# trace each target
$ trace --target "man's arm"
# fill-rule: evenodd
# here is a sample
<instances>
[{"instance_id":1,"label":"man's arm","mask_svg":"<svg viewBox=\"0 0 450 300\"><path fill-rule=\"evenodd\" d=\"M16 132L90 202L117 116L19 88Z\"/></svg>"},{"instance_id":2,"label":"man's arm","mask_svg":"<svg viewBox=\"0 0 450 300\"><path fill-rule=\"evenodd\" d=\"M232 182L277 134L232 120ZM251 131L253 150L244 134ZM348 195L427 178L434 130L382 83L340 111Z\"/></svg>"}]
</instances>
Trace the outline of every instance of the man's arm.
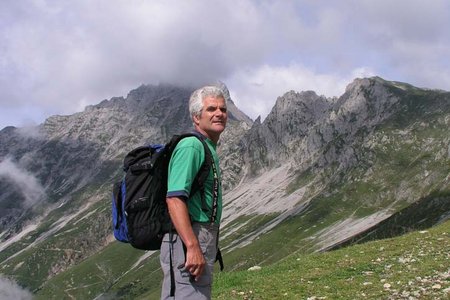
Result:
<instances>
[{"instance_id":1,"label":"man's arm","mask_svg":"<svg viewBox=\"0 0 450 300\"><path fill-rule=\"evenodd\" d=\"M198 240L193 231L186 203L184 200L178 197L168 197L166 200L170 216L173 224L178 234L181 238L186 247L187 252L186 257L185 267L194 277L197 281L203 271L206 262L198 241Z\"/></svg>"}]
</instances>

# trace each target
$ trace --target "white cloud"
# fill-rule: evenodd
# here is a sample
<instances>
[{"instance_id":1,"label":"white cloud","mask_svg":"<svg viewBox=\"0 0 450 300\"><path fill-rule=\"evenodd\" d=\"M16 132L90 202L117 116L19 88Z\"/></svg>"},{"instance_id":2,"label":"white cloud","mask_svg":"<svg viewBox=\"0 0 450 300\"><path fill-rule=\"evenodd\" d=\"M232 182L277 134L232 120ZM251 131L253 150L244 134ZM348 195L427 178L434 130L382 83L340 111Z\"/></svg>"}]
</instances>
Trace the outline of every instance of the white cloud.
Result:
<instances>
[{"instance_id":1,"label":"white cloud","mask_svg":"<svg viewBox=\"0 0 450 300\"><path fill-rule=\"evenodd\" d=\"M111 96L124 94L142 83L168 82L178 84L197 84L227 75L237 65L249 65L260 61L266 51L270 50L270 41L258 32L271 32L270 26L265 23L261 14L250 1L241 1L232 5L225 3L210 6L208 1L163 1L139 2L103 1L51 2L22 1L22 5L14 4L5 7L16 13L16 20L11 20L7 29L1 30L7 42L1 51L4 59L5 74L0 77L0 84L8 93L7 97L0 98L2 106L38 104L43 106L54 107L54 111L68 112L79 108L79 104L94 103Z\"/></svg>"},{"instance_id":2,"label":"white cloud","mask_svg":"<svg viewBox=\"0 0 450 300\"><path fill-rule=\"evenodd\" d=\"M18 284L11 280L0 275L0 299L21 300L29 300L33 299L32 295L28 290L21 288Z\"/></svg>"},{"instance_id":3,"label":"white cloud","mask_svg":"<svg viewBox=\"0 0 450 300\"><path fill-rule=\"evenodd\" d=\"M252 112L248 115L254 119L259 116L264 119L276 102L277 97L281 96L286 92L292 90L300 92L301 91L313 90L318 94L328 97L339 96L343 94L347 85L355 78L372 76L375 74L368 68L360 68L353 70L345 78L338 75L316 73L305 67L297 64L291 64L286 67L273 67L265 65L257 69L245 70L236 73L231 77L226 80L230 89L231 97L238 107L247 112Z\"/></svg>"},{"instance_id":4,"label":"white cloud","mask_svg":"<svg viewBox=\"0 0 450 300\"><path fill-rule=\"evenodd\" d=\"M19 166L18 164L14 163L12 159L6 156L0 163L0 178L2 177L11 183L17 185L19 191L21 192L25 199L25 206L29 207L41 200L42 200L45 195L45 190L36 178L35 176Z\"/></svg>"},{"instance_id":5,"label":"white cloud","mask_svg":"<svg viewBox=\"0 0 450 300\"><path fill-rule=\"evenodd\" d=\"M267 1L245 0L240 1L174 0L135 1L105 0L56 1L42 0L6 0L0 2L0 36L3 42L0 48L0 82L1 128L15 119L17 125L24 120L43 121L44 115L73 113L82 110L85 105L99 103L102 99L124 95L141 84L164 82L187 85L196 85L223 79L233 91L233 86L226 79L266 76L282 76L265 82L268 86L272 80L276 85L264 88L264 99L275 98L286 92L280 88L296 85L310 89L342 86L342 79L353 80L348 77L356 69L367 68L372 73L388 79L408 82L415 85L450 90L450 34L450 3L444 0L426 1L415 0L343 1ZM246 88L243 83L236 83L239 94L263 94L254 84ZM259 114L264 102L245 112L250 115ZM321 85L313 80L326 80ZM297 78L288 78L291 73Z\"/></svg>"}]
</instances>

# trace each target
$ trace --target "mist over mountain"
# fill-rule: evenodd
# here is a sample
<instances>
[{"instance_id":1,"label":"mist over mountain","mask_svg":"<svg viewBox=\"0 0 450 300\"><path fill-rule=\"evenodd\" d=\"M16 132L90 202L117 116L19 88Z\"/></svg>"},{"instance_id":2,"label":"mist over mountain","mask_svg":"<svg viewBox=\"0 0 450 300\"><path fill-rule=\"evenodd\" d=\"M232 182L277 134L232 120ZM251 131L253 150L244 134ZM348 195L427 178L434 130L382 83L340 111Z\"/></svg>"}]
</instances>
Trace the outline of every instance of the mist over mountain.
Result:
<instances>
[{"instance_id":1,"label":"mist over mountain","mask_svg":"<svg viewBox=\"0 0 450 300\"><path fill-rule=\"evenodd\" d=\"M327 98L312 91L289 91L277 98L275 105L265 119L252 120L236 107L231 99L228 103L229 123L218 146L223 175L224 205L221 246L224 250L230 270L278 260L294 252L309 253L379 236L386 237L437 224L450 218L450 92L422 89L407 84L374 77L353 80L341 97ZM0 268L3 274L10 276L38 296L53 295L94 298L103 293L128 293L138 295L155 289L159 281L144 286L126 271L132 270L144 278L157 267L156 256L124 247L112 238L110 204L111 185L122 176L121 166L124 155L133 148L148 143L165 142L174 134L190 130L192 126L188 111L188 98L193 90L169 85L142 85L124 97L117 97L86 107L84 111L71 115L50 117L43 124L29 129L8 127L0 131ZM102 278L89 292L83 291L84 279ZM127 255L120 268L116 266L113 252ZM265 250L254 254L254 248ZM420 207L420 215L412 207Z\"/></svg>"}]
</instances>

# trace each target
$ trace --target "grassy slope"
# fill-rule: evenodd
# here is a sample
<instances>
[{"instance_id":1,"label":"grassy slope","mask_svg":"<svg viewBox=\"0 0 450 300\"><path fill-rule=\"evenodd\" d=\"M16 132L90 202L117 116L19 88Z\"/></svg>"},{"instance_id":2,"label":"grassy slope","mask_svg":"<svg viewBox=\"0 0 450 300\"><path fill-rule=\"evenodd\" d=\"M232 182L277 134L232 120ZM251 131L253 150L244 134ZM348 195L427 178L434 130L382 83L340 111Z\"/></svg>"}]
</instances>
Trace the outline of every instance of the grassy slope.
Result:
<instances>
[{"instance_id":1,"label":"grassy slope","mask_svg":"<svg viewBox=\"0 0 450 300\"><path fill-rule=\"evenodd\" d=\"M301 215L290 218L269 232L260 237L247 246L225 254L225 263L228 270L244 270L256 264L266 266L275 263L294 252L305 254L310 253L317 249L314 238L317 232L333 224L350 216L361 217L377 211L396 198L400 198L399 205L403 207L405 199L411 201L411 196L428 195L435 189L443 188L446 184L444 179L449 172L448 165L441 160L430 159L431 153L436 153L436 149L410 145L422 145L425 138L434 137L429 128L420 128L414 127L413 132L418 139L408 138L415 142L406 145L398 143L399 139L395 131L391 132L391 138L385 131L374 139L389 139L383 143L377 141L376 145L383 145L372 150L377 153L377 158L373 163L370 174L366 173L367 169L355 170L344 176L349 179L345 183L330 189L329 193L316 197L311 204ZM113 279L104 280L102 284L83 289L91 289L91 296L105 291L109 294L121 295L125 298L151 294L157 297L160 276L157 261L153 258L149 264L148 260L138 272L132 272L111 286L110 282L121 276L119 268L110 274ZM235 224L250 222L221 242L222 247L229 245L269 221L275 216L249 216L238 219ZM58 282L60 277L70 278L71 284L65 288L77 286L81 287L85 285L83 278L83 266L70 268L66 274L61 274L48 281L39 294L52 295L51 286L68 284L68 279ZM408 179L416 174L420 174L424 170L432 170L433 176L432 182L425 184L427 188L423 189L416 178L410 184ZM92 263L96 261L108 261L102 257L107 254L101 253L81 264ZM127 270L137 260L138 256L120 266L123 270ZM97 273L97 277L103 276L101 268L92 268L92 272ZM437 136L442 136L441 125L433 129L439 131ZM80 291L72 290L72 295L84 294ZM396 191L409 191L406 195L396 193ZM229 229L225 228L221 233L225 235ZM148 281L141 278L151 278L151 285ZM122 255L128 254L124 248ZM442 183L437 187L435 183Z\"/></svg>"},{"instance_id":2,"label":"grassy slope","mask_svg":"<svg viewBox=\"0 0 450 300\"><path fill-rule=\"evenodd\" d=\"M36 294L36 299L62 299L74 297L77 299L92 299L100 294L115 299L149 299L155 299L159 298L160 283L162 276L159 264L159 254L157 253L146 259L137 267L130 272L125 272L145 254L145 251L137 250L128 245L117 242L113 242L100 252L77 265L72 267L65 272L58 275L48 280L40 289ZM245 226L233 234L232 239L237 238L241 235L254 229L272 218L268 216L256 216ZM230 263L228 266L231 268L231 260L229 260L225 263Z\"/></svg>"},{"instance_id":3,"label":"grassy slope","mask_svg":"<svg viewBox=\"0 0 450 300\"><path fill-rule=\"evenodd\" d=\"M85 215L83 214L72 220L65 226L50 235L41 242L27 249L8 261L1 263L0 268L1 272L11 276L21 285L33 290L41 286L44 282L50 278L52 270L60 268L64 269L75 262L80 260L83 254L88 254L93 252L93 248L99 243L105 242L97 236L104 236L105 226L109 229L109 220L110 215L109 206L106 206L106 202L96 202L89 211L93 213L81 222L75 223ZM20 251L31 244L32 241L39 237L58 223L64 220L64 208L59 208L52 211L39 226L36 230L30 232L28 237L21 240L25 242L15 243L1 253L0 259L5 259L10 255ZM73 201L82 201L83 197L81 195ZM67 205L72 207L76 203L70 203ZM97 226L99 223L102 228ZM70 211L69 207L66 211Z\"/></svg>"},{"instance_id":4,"label":"grassy slope","mask_svg":"<svg viewBox=\"0 0 450 300\"><path fill-rule=\"evenodd\" d=\"M258 271L241 271L218 274L214 289L214 299L375 299L406 299L410 296L414 299L450 299L450 226L450 220L443 224L425 231L411 233L397 238L381 240L353 246L330 252L306 255L294 254L275 264L265 267Z\"/></svg>"},{"instance_id":5,"label":"grassy slope","mask_svg":"<svg viewBox=\"0 0 450 300\"><path fill-rule=\"evenodd\" d=\"M262 294L258 296L252 295L258 299L271 299L277 295L270 294L266 298L266 282L277 283L272 278L262 279L257 276L285 276L284 274L295 273L289 280L295 281L295 277L301 276L293 295L319 290L318 286L327 284L331 277L327 277L332 267L336 268L333 280L341 280L343 285L353 283L348 279L353 277L360 281L365 275L361 272L375 272L372 276L384 284L400 281L388 273L389 265L401 267L396 260L403 255L405 261L412 260L411 255L417 255L423 263L411 268L419 268L411 280L418 276L428 276L431 269L446 271L436 266L443 265L449 267L449 254L441 251L450 248L449 242L450 222L445 223L444 227L429 229L432 235L416 233L413 239L409 236L356 246L337 251L321 254L309 254L311 245L297 237L308 234L308 230L301 234L295 230L300 222L305 221L301 216L287 221L246 247L224 254L226 272L218 275L219 283L219 296L223 294L225 300L235 289L235 299L244 299L251 289L256 294L260 288ZM48 281L37 294L37 299L63 299L72 296L78 299L92 299L101 293L114 299L158 299L161 275L157 254L148 259L130 273L123 273L141 257L143 251L135 250L128 245L114 242L102 252ZM261 273L249 273L243 270L256 264L262 265L263 269ZM427 239L431 243L428 249L413 249L415 245L426 245ZM277 293L285 288L284 279L278 279L280 287L273 293ZM317 280L317 284L308 288L300 283ZM438 259L434 264L430 255L433 251ZM338 287L328 292L334 295L342 287ZM391 277L395 278L388 282L380 281ZM437 255L447 255L445 260ZM288 286L296 286L289 281ZM239 292L247 292L243 297ZM312 272L309 276L303 271ZM376 263L385 264L377 267ZM364 285L364 289L370 288Z\"/></svg>"},{"instance_id":6,"label":"grassy slope","mask_svg":"<svg viewBox=\"0 0 450 300\"><path fill-rule=\"evenodd\" d=\"M91 256L82 263L72 267L69 271L59 274L46 283L36 294L36 299L67 299L71 298L80 299L92 299L103 293L104 295L114 299L125 297L131 299L146 292L151 287L159 286L159 276L156 276L156 282L152 283L151 273L158 271L159 265L154 259L135 269L126 274L123 270L128 270L144 253L144 251L134 249L128 245L117 242L110 245L99 255Z\"/></svg>"},{"instance_id":7,"label":"grassy slope","mask_svg":"<svg viewBox=\"0 0 450 300\"><path fill-rule=\"evenodd\" d=\"M342 175L343 180L334 186L330 187L327 192L312 199L309 206L300 215L292 217L282 223L274 229L255 240L249 245L226 254L226 263L232 270L243 270L256 264L267 265L273 263L295 251L299 251L304 254L317 250L315 236L319 231L347 218L362 218L392 205L399 210L422 198L432 200L435 194L448 194L448 175L450 171L450 167L448 159L436 155L442 149L446 149L444 141L431 143L426 143L434 139L440 141L445 134L443 125L439 124L435 126L421 126L417 123L412 125L407 133L390 129L382 128L374 138L374 142L371 151L376 154L369 167L362 167L353 169ZM419 222L419 219L410 219L414 222ZM232 238L224 240L223 245ZM429 172L428 177L422 174ZM398 226L406 225L402 223Z\"/></svg>"}]
</instances>

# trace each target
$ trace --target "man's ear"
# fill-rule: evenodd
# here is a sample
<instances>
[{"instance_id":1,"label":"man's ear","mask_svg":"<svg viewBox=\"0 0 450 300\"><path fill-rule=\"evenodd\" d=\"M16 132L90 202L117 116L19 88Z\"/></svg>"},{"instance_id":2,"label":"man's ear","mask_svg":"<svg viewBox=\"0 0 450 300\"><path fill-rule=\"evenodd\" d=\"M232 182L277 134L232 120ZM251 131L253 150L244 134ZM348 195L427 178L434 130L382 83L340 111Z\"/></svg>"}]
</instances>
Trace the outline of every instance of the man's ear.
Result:
<instances>
[{"instance_id":1,"label":"man's ear","mask_svg":"<svg viewBox=\"0 0 450 300\"><path fill-rule=\"evenodd\" d=\"M196 125L199 125L199 121L200 121L198 116L197 115L193 115L193 120Z\"/></svg>"}]
</instances>

